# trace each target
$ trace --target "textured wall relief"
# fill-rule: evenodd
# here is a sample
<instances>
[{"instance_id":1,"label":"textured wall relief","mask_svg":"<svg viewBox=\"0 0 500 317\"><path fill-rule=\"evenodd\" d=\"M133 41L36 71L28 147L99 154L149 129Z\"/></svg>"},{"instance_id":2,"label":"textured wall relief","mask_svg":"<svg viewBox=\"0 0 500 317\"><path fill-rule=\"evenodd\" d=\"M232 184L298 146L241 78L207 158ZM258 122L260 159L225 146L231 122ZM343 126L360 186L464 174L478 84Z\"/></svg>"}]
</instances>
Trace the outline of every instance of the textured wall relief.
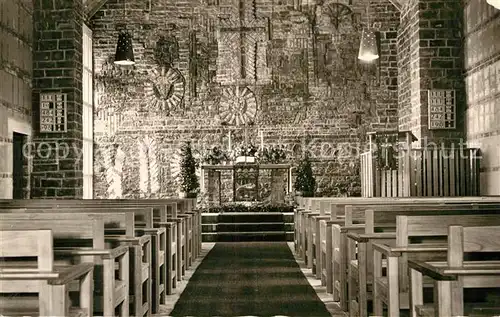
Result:
<instances>
[{"instance_id":1,"label":"textured wall relief","mask_svg":"<svg viewBox=\"0 0 500 317\"><path fill-rule=\"evenodd\" d=\"M119 145L115 144L110 144L104 149L103 158L104 159L103 163L105 171L107 185L107 198L114 199L121 198L123 194L122 183L122 179L125 156L124 152Z\"/></svg>"},{"instance_id":2,"label":"textured wall relief","mask_svg":"<svg viewBox=\"0 0 500 317\"><path fill-rule=\"evenodd\" d=\"M222 94L219 107L219 115L221 122L231 125L247 125L253 123L257 110L257 104L256 99L253 93L249 88L236 86L236 87L224 87Z\"/></svg>"},{"instance_id":3,"label":"textured wall relief","mask_svg":"<svg viewBox=\"0 0 500 317\"><path fill-rule=\"evenodd\" d=\"M158 148L156 140L147 136L142 139L138 141L139 176L139 187L140 193L142 197L150 196L151 194L155 194L159 192L160 187L159 183L160 169L157 158Z\"/></svg>"},{"instance_id":4,"label":"textured wall relief","mask_svg":"<svg viewBox=\"0 0 500 317\"><path fill-rule=\"evenodd\" d=\"M166 115L170 115L171 112L182 109L185 91L185 80L181 73L177 69L171 68L167 69L164 65L159 71L155 69L150 72L146 90L146 97L148 102L151 106L150 110L160 112Z\"/></svg>"},{"instance_id":5,"label":"textured wall relief","mask_svg":"<svg viewBox=\"0 0 500 317\"><path fill-rule=\"evenodd\" d=\"M275 29L272 44L272 51L270 59L273 70L273 76L274 86L288 95L304 95L308 94L308 73L310 41L310 26L308 18L304 13L296 11L291 11L286 14L279 17L279 24Z\"/></svg>"},{"instance_id":6,"label":"textured wall relief","mask_svg":"<svg viewBox=\"0 0 500 317\"><path fill-rule=\"evenodd\" d=\"M173 62L179 58L179 44L177 38L173 35L167 34L169 35L164 35L160 36L154 48L154 60L158 66L168 68L172 67ZM171 26L172 29L175 30L176 26Z\"/></svg>"},{"instance_id":7,"label":"textured wall relief","mask_svg":"<svg viewBox=\"0 0 500 317\"><path fill-rule=\"evenodd\" d=\"M217 34L218 49L217 70L216 82L223 84L232 84L243 81L249 83L265 84L269 82L269 71L267 68L267 42L269 38L269 20L265 18L259 17L256 13L256 0L238 0L233 14L224 15L219 18L219 22Z\"/></svg>"},{"instance_id":8,"label":"textured wall relief","mask_svg":"<svg viewBox=\"0 0 500 317\"><path fill-rule=\"evenodd\" d=\"M149 20L144 24L145 14L139 9L128 15L127 21L134 30L134 51L137 64L129 68L116 67L113 63L116 35L108 26L110 16L117 17L123 14L110 1L103 6L106 14L95 14L93 31L96 39L94 48L95 68L95 141L98 148L107 148L113 138L120 145L118 159L105 152L96 154L96 173L94 186L98 197L160 197L175 196L178 188L179 162L178 150L184 141L191 140L195 155L201 156L215 146L228 149L229 130L233 148L247 139L256 144L260 143L259 132L264 132L264 146L285 145L291 164L308 148L313 154L322 192L328 193L338 175L351 175L346 162L334 161L339 142L357 144L366 140L364 132L388 128L383 124L397 107L397 93L393 95L384 82L377 84L374 68L390 74L394 71L384 64L386 60L393 61L393 38L383 37L381 63L370 68L360 65L357 59L363 5L345 0L316 1L310 6L293 6L291 0L271 1L265 0L193 0L181 1L167 0L168 6L154 4L148 15ZM395 30L400 20L396 10L387 14L381 10L391 7L389 0L371 1L381 30ZM222 173L221 193L225 202L232 199L232 173ZM143 5L141 0L126 0L138 7ZM121 172L121 189L116 183ZM270 188L261 188L268 196Z\"/></svg>"}]
</instances>

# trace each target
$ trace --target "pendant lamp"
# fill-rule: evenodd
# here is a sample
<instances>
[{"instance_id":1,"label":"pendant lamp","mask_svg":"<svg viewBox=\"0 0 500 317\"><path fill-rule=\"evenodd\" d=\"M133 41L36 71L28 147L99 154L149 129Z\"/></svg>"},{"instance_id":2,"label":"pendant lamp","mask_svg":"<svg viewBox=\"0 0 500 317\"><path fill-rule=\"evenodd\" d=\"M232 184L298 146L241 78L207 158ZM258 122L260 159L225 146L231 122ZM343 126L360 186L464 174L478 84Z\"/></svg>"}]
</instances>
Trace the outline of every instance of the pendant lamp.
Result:
<instances>
[{"instance_id":1,"label":"pendant lamp","mask_svg":"<svg viewBox=\"0 0 500 317\"><path fill-rule=\"evenodd\" d=\"M367 29L363 29L362 34L358 57L361 61L369 62L373 61L379 58L378 48L377 41L376 33L373 31Z\"/></svg>"},{"instance_id":2,"label":"pendant lamp","mask_svg":"<svg viewBox=\"0 0 500 317\"><path fill-rule=\"evenodd\" d=\"M488 4L500 10L500 0L486 0Z\"/></svg>"},{"instance_id":3,"label":"pendant lamp","mask_svg":"<svg viewBox=\"0 0 500 317\"><path fill-rule=\"evenodd\" d=\"M132 44L132 36L127 32L121 32L119 35L116 50L115 59L114 63L118 65L134 65L135 61L134 56Z\"/></svg>"}]
</instances>

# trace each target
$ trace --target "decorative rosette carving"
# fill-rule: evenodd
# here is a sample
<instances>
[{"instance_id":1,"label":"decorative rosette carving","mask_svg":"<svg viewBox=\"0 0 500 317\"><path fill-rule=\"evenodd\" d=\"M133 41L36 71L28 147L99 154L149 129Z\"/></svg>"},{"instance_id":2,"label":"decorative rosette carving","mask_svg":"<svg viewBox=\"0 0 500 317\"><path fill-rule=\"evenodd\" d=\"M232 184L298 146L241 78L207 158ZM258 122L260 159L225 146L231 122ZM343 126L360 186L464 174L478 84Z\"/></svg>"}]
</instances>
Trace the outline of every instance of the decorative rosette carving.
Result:
<instances>
[{"instance_id":1,"label":"decorative rosette carving","mask_svg":"<svg viewBox=\"0 0 500 317\"><path fill-rule=\"evenodd\" d=\"M147 86L147 90L146 97L152 106L160 111L164 111L168 114L172 111L179 109L181 107L185 93L185 80L179 70L172 68L167 69L163 67L160 71L154 70L151 75L151 78Z\"/></svg>"},{"instance_id":2,"label":"decorative rosette carving","mask_svg":"<svg viewBox=\"0 0 500 317\"><path fill-rule=\"evenodd\" d=\"M257 102L254 93L246 87L240 87L236 87L224 88L219 107L219 115L222 122L231 125L244 125L253 123L257 110Z\"/></svg>"}]
</instances>

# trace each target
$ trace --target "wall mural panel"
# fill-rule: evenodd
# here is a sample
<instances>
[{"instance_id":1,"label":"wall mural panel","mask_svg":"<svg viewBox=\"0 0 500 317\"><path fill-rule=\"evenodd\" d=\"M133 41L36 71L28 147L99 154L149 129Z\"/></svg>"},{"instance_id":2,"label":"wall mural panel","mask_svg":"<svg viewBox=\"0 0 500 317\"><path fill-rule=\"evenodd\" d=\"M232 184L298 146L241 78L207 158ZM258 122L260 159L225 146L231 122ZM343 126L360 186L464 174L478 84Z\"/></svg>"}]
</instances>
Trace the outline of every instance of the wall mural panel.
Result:
<instances>
[{"instance_id":1,"label":"wall mural panel","mask_svg":"<svg viewBox=\"0 0 500 317\"><path fill-rule=\"evenodd\" d=\"M348 159L337 157L344 146L360 149L365 145L364 132L397 128L397 95L390 86L398 79L388 63L361 65L357 59L361 26L365 21L365 0L353 5L336 6L337 1L319 1L313 5L294 6L285 1L255 0L187 1L165 0L163 6L153 6L146 21L143 10L129 13L126 21L133 37L136 65L128 68L118 67L113 64L116 36L114 26L124 23L120 9L109 2L101 8L108 14L96 14L93 20L95 79L95 198L137 197L163 197L175 195L178 191L179 157L178 150L184 141L191 140L195 156L200 159L213 147L228 148L228 132L231 131L233 149L246 138L259 146L259 130L263 133L265 146L283 145L292 164L302 155L303 150L309 149L313 156L320 194L335 194L340 183L356 180L357 152ZM380 6L380 15L373 20L382 32L394 32L399 22L399 12L386 0L372 1L372 6ZM381 36L382 60L391 60L396 57L394 39ZM222 200L227 201L232 198L231 175L222 174ZM378 81L377 73L386 72L389 83Z\"/></svg>"}]
</instances>

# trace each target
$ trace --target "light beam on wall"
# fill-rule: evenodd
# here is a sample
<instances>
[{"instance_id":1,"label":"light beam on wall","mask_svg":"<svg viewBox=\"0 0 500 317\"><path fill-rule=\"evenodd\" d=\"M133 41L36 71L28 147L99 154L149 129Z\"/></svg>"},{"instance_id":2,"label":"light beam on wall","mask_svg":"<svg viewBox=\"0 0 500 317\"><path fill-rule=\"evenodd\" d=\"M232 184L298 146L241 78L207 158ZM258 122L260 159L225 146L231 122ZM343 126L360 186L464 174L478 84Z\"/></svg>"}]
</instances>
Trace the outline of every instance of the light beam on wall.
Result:
<instances>
[{"instance_id":1,"label":"light beam on wall","mask_svg":"<svg viewBox=\"0 0 500 317\"><path fill-rule=\"evenodd\" d=\"M500 0L486 0L488 4L500 10Z\"/></svg>"},{"instance_id":2,"label":"light beam on wall","mask_svg":"<svg viewBox=\"0 0 500 317\"><path fill-rule=\"evenodd\" d=\"M134 65L135 63L134 54L132 44L132 36L127 32L121 32L119 35L116 50L115 58L114 63L118 65Z\"/></svg>"},{"instance_id":3,"label":"light beam on wall","mask_svg":"<svg viewBox=\"0 0 500 317\"><path fill-rule=\"evenodd\" d=\"M358 59L367 62L371 62L379 58L379 54L378 49L376 34L375 32L367 29L363 29L362 34L358 57Z\"/></svg>"}]
</instances>

